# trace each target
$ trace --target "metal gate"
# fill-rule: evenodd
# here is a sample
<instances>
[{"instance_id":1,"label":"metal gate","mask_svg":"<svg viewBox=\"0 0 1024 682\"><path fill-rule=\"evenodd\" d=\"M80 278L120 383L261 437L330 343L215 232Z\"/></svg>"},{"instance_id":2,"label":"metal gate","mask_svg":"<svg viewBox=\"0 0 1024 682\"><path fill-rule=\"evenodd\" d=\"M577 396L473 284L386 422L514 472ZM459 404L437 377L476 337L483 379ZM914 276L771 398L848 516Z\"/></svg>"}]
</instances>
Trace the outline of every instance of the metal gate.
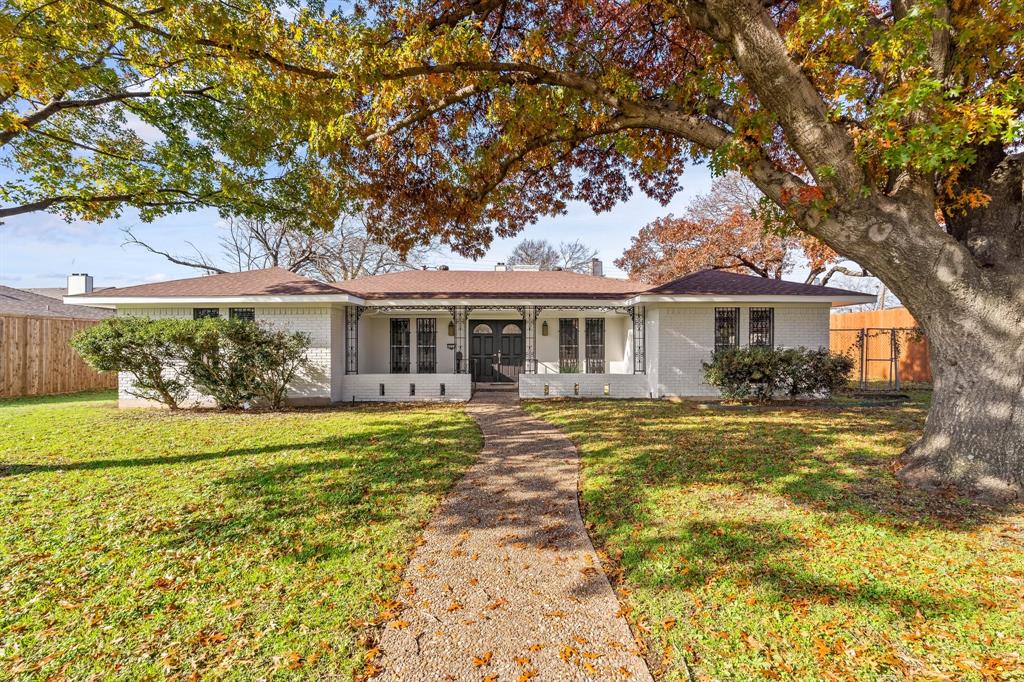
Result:
<instances>
[{"instance_id":1,"label":"metal gate","mask_svg":"<svg viewBox=\"0 0 1024 682\"><path fill-rule=\"evenodd\" d=\"M900 361L902 348L908 341L920 338L922 331L918 328L900 328L867 327L863 328L830 328L831 344L833 351L845 354L854 361L854 367L851 373L850 381L856 381L861 389L875 388L881 390L901 390Z\"/></svg>"}]
</instances>

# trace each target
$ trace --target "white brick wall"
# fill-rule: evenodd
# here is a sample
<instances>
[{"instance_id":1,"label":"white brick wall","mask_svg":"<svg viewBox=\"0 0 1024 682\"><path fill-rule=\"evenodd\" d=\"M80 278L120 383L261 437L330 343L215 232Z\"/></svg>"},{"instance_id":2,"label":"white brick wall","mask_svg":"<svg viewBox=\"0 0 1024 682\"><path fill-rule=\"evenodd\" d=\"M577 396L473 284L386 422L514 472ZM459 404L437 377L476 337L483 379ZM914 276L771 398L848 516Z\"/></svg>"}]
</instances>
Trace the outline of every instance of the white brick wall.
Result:
<instances>
[{"instance_id":1,"label":"white brick wall","mask_svg":"<svg viewBox=\"0 0 1024 682\"><path fill-rule=\"evenodd\" d=\"M470 374L353 374L343 376L340 383L341 387L340 396L342 401L373 402L448 401L468 401L473 393ZM415 395L410 395L410 384L415 385ZM384 384L384 396L380 394L380 385ZM441 384L444 384L445 393L441 396Z\"/></svg>"},{"instance_id":2,"label":"white brick wall","mask_svg":"<svg viewBox=\"0 0 1024 682\"><path fill-rule=\"evenodd\" d=\"M650 398L648 379L645 375L621 374L566 374L520 374L519 379L519 394L521 398L569 397L591 398ZM545 395L544 390L546 385L549 392ZM609 390L608 395L604 391L606 385ZM575 393L577 385L580 393Z\"/></svg>"},{"instance_id":3,"label":"white brick wall","mask_svg":"<svg viewBox=\"0 0 1024 682\"><path fill-rule=\"evenodd\" d=\"M703 381L702 362L709 360L714 348L714 304L660 306L654 310L648 309L649 330L657 339L648 338L649 365L655 396L710 397L719 395L718 390ZM802 346L813 349L828 347L830 304L774 304L742 305L723 303L717 307L740 307L740 345L746 345L749 337L749 307L774 307L774 340L777 347L791 347Z\"/></svg>"},{"instance_id":4,"label":"white brick wall","mask_svg":"<svg viewBox=\"0 0 1024 682\"><path fill-rule=\"evenodd\" d=\"M288 401L294 404L325 404L331 401L331 350L332 312L330 307L273 306L255 306L256 321L286 330L304 332L310 336L310 347L306 354L311 363L310 368L298 376L288 389ZM148 317L152 319L171 318L191 319L193 314L190 307L136 307L118 310L119 315L134 315ZM123 407L147 404L127 392L132 384L131 376L121 372L119 376L119 401ZM211 405L213 401L207 396L192 390L184 404ZM221 317L228 317L229 306L220 307ZM209 304L195 307L214 307Z\"/></svg>"}]
</instances>

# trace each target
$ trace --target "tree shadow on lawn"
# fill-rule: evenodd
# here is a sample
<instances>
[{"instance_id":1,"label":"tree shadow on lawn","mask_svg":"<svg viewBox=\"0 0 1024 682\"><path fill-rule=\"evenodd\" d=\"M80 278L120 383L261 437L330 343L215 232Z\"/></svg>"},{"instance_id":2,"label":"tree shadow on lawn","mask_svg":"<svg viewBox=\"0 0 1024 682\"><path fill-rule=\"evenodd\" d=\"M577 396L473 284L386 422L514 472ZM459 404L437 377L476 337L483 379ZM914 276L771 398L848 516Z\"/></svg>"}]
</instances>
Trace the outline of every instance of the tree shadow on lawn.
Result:
<instances>
[{"instance_id":1,"label":"tree shadow on lawn","mask_svg":"<svg viewBox=\"0 0 1024 682\"><path fill-rule=\"evenodd\" d=\"M434 495L447 489L477 453L465 437L466 427L446 423L410 428L408 424L382 421L374 431L297 446L301 450L315 449L314 456L298 462L259 463L212 481L230 500L243 502L233 512L211 514L208 508L163 531L162 545L172 549L200 544L221 548L235 544L247 544L252 538L263 538L292 561L325 560L350 553L351 548L316 541L318 524L325 529L324 535L398 521L408 517L410 510L403 502L421 495Z\"/></svg>"},{"instance_id":2,"label":"tree shadow on lawn","mask_svg":"<svg viewBox=\"0 0 1024 682\"><path fill-rule=\"evenodd\" d=\"M630 580L655 589L696 590L723 580L738 586L755 586L766 593L763 603L784 602L793 607L838 603L859 609L891 608L908 618L917 613L930 618L944 614L954 614L966 608L974 611L983 607L980 600L964 595L952 598L899 583L887 582L887 576L860 575L846 580L830 578L807 568L808 564L798 558L803 545L784 524L769 522L738 521L693 521L672 532L632 542L629 550L634 560L666 551L675 558L676 569L656 577L633 567Z\"/></svg>"},{"instance_id":3,"label":"tree shadow on lawn","mask_svg":"<svg viewBox=\"0 0 1024 682\"><path fill-rule=\"evenodd\" d=\"M249 447L206 452L163 456L89 460L61 463L31 464L0 464L0 477L37 473L91 471L132 467L169 466L223 459L272 454L294 450L316 450L331 452L343 444L340 438L328 438L313 442L301 442L277 444L258 447Z\"/></svg>"},{"instance_id":4,"label":"tree shadow on lawn","mask_svg":"<svg viewBox=\"0 0 1024 682\"><path fill-rule=\"evenodd\" d=\"M956 597L918 581L888 574L900 568L909 543L920 533L953 532L966 543L982 525L1014 516L1018 508L991 508L960 498L904 489L889 469L892 459L917 436L923 419L918 415L851 409L796 411L768 407L742 416L708 416L689 407L649 405L620 409L579 407L579 411L552 415L556 420L566 420L584 454L584 477L594 477L583 486L584 515L592 525L594 537L628 573L630 583L657 591L675 588L691 591L723 581L750 586L797 610L816 604L840 603L862 612L891 608L907 619L919 611L927 617L986 608L978 590L957 590ZM861 562L863 552L878 552L879 562Z\"/></svg>"},{"instance_id":5,"label":"tree shadow on lawn","mask_svg":"<svg viewBox=\"0 0 1024 682\"><path fill-rule=\"evenodd\" d=\"M968 531L1018 508L986 506L954 495L911 490L901 486L890 469L893 460L917 435L924 418L889 410L830 409L798 410L766 407L743 415L709 415L684 405L656 406L652 414L633 407L629 415L610 416L582 415L586 421L572 426L582 444L589 473L610 478L610 483L599 488L600 508L612 511L624 523L640 511L635 501L644 497L649 488L680 489L705 485L739 485L742 490L782 496L790 502L833 517L824 521L839 523L845 517L901 531L936 528Z\"/></svg>"}]
</instances>

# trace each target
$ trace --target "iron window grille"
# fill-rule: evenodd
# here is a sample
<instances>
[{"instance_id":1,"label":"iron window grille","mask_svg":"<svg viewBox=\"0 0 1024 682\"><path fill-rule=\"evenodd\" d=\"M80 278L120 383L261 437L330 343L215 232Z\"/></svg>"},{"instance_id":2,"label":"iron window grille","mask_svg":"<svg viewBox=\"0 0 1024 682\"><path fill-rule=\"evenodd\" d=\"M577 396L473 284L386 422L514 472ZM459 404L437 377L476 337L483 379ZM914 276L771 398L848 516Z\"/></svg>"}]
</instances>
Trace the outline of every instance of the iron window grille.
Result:
<instances>
[{"instance_id":1,"label":"iron window grille","mask_svg":"<svg viewBox=\"0 0 1024 682\"><path fill-rule=\"evenodd\" d=\"M739 332L740 308L715 308L715 352L721 350L739 345Z\"/></svg>"},{"instance_id":2,"label":"iron window grille","mask_svg":"<svg viewBox=\"0 0 1024 682\"><path fill-rule=\"evenodd\" d=\"M229 318L243 320L253 322L255 321L255 308L229 308Z\"/></svg>"},{"instance_id":3,"label":"iron window grille","mask_svg":"<svg viewBox=\"0 0 1024 682\"><path fill-rule=\"evenodd\" d=\"M436 318L417 318L416 322L417 344L417 373L436 373L436 347Z\"/></svg>"},{"instance_id":4,"label":"iron window grille","mask_svg":"<svg viewBox=\"0 0 1024 682\"><path fill-rule=\"evenodd\" d=\"M585 318L585 356L587 373L604 373L605 359L605 318Z\"/></svg>"},{"instance_id":5,"label":"iron window grille","mask_svg":"<svg viewBox=\"0 0 1024 682\"><path fill-rule=\"evenodd\" d=\"M219 318L220 313L218 308L193 308L193 319L197 320L209 318Z\"/></svg>"},{"instance_id":6,"label":"iron window grille","mask_svg":"<svg viewBox=\"0 0 1024 682\"><path fill-rule=\"evenodd\" d=\"M577 373L579 369L578 354L579 350L578 335L578 318L559 318L559 372L564 373Z\"/></svg>"},{"instance_id":7,"label":"iron window grille","mask_svg":"<svg viewBox=\"0 0 1024 682\"><path fill-rule=\"evenodd\" d=\"M634 374L642 374L646 373L646 354L645 333L646 329L645 320L646 318L644 306L640 305L631 307L630 312L633 328L633 368Z\"/></svg>"},{"instance_id":8,"label":"iron window grille","mask_svg":"<svg viewBox=\"0 0 1024 682\"><path fill-rule=\"evenodd\" d=\"M362 308L357 306L347 306L345 309L345 341L346 349L345 353L346 369L346 374L358 374L358 334L359 322L362 312Z\"/></svg>"},{"instance_id":9,"label":"iron window grille","mask_svg":"<svg viewBox=\"0 0 1024 682\"><path fill-rule=\"evenodd\" d=\"M391 318L390 323L390 370L392 374L406 374L410 372L410 322L408 318Z\"/></svg>"},{"instance_id":10,"label":"iron window grille","mask_svg":"<svg viewBox=\"0 0 1024 682\"><path fill-rule=\"evenodd\" d=\"M749 346L754 347L773 347L774 318L774 308L750 308L749 313Z\"/></svg>"}]
</instances>

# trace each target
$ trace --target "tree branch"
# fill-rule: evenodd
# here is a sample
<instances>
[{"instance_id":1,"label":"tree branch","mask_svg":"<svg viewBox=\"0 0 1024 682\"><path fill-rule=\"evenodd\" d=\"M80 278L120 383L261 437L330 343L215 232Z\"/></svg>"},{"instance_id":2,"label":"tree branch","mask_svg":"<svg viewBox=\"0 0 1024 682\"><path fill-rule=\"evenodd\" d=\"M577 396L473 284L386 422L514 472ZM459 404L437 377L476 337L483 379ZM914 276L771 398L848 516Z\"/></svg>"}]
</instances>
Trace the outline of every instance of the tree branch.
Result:
<instances>
[{"instance_id":1,"label":"tree branch","mask_svg":"<svg viewBox=\"0 0 1024 682\"><path fill-rule=\"evenodd\" d=\"M210 263L206 256L193 245L191 244L198 254L199 260L193 260L182 257L175 256L165 251L161 251L142 241L136 238L131 229L126 227L121 231L127 236L122 245L130 244L140 246L152 253L163 257L170 262L186 267L203 270L210 274L223 274L229 272Z\"/></svg>"},{"instance_id":2,"label":"tree branch","mask_svg":"<svg viewBox=\"0 0 1024 682\"><path fill-rule=\"evenodd\" d=\"M153 96L152 91L122 91L99 97L83 99L67 99L55 98L41 108L19 119L14 127L0 131L0 146L5 145L19 135L24 133L58 113L65 110L94 107L131 99L141 99ZM181 91L181 95L202 96L212 87Z\"/></svg>"},{"instance_id":3,"label":"tree branch","mask_svg":"<svg viewBox=\"0 0 1024 682\"><path fill-rule=\"evenodd\" d=\"M19 205L0 208L0 219L46 210L55 206L72 203L93 204L101 204L134 202L134 205L151 207L196 204L206 204L209 197L174 188L161 188L151 192L143 193L125 193L102 195L63 195L45 198ZM138 200L149 193L156 194L168 194L184 197L184 199L163 201L149 200Z\"/></svg>"}]
</instances>

